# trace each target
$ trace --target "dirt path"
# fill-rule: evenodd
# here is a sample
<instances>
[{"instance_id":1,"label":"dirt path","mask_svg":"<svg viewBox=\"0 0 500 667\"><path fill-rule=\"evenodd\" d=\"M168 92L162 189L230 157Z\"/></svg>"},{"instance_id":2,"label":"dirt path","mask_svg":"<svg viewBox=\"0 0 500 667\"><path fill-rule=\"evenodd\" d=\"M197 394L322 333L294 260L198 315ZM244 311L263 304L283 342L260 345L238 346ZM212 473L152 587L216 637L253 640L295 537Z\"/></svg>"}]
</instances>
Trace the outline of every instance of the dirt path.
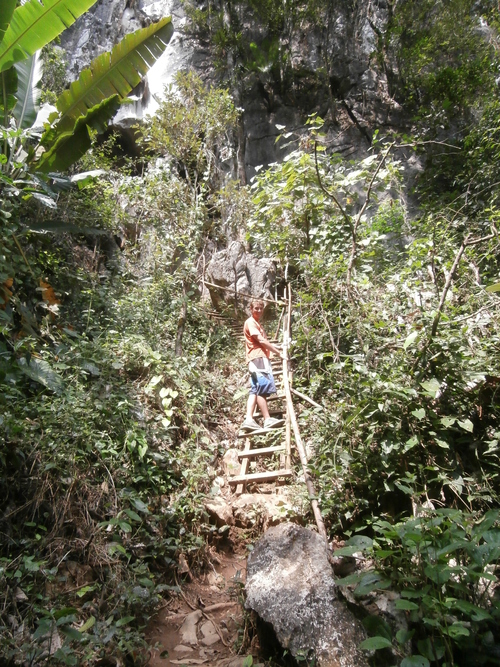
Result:
<instances>
[{"instance_id":1,"label":"dirt path","mask_svg":"<svg viewBox=\"0 0 500 667\"><path fill-rule=\"evenodd\" d=\"M165 605L151 621L147 637L152 649L148 667L188 667L199 665L210 667L243 667L247 656L253 655L253 667L258 667L259 646L257 636L249 636L250 620L243 607L243 590L245 581L248 543L253 541L270 526L302 513L301 501L294 501L293 481L285 486L277 484L248 484L247 491L238 497L228 482L228 477L239 474L241 466L237 452L242 449L243 442L237 438L238 426L244 418L243 406L238 415L229 417L225 414L218 416L218 428L213 434L215 440L225 446L225 456L218 461L217 475L214 486L218 490L205 500L205 508L210 518L210 523L220 529L228 529L216 544L209 548L203 572L181 574L180 592L172 593ZM266 470L273 459L269 457L264 461L254 461L249 465L252 472ZM284 439L282 430L261 440L261 445L277 444ZM232 397L242 382L235 374L227 383L232 385L228 391ZM274 455L275 469L283 468L282 453Z\"/></svg>"},{"instance_id":2,"label":"dirt path","mask_svg":"<svg viewBox=\"0 0 500 667\"><path fill-rule=\"evenodd\" d=\"M207 667L242 667L246 654L237 656L238 647L245 644L245 615L242 606L242 589L245 581L246 563L246 553L234 553L229 543L225 550L211 553L211 567L201 575L182 584L181 592L172 596L164 608L158 613L150 630L149 639L152 646L157 645L152 654L148 667L169 667L203 665Z\"/></svg>"}]
</instances>

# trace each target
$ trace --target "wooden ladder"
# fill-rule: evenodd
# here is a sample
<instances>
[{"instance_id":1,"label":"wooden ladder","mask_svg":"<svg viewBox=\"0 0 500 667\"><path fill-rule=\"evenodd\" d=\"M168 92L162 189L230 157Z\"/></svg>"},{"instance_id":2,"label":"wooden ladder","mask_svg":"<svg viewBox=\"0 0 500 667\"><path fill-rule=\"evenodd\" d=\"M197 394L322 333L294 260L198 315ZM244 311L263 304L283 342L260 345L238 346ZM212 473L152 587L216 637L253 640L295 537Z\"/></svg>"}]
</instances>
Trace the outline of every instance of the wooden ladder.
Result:
<instances>
[{"instance_id":1,"label":"wooden ladder","mask_svg":"<svg viewBox=\"0 0 500 667\"><path fill-rule=\"evenodd\" d=\"M264 429L238 435L238 439L244 439L245 443L243 450L237 454L241 462L240 474L228 479L230 485L236 485L235 495L240 495L244 492L247 482L270 482L288 478L294 475L291 466L291 428L287 410L273 408L269 406L270 415L285 414L285 424L284 429ZM276 453L285 453L285 467L280 469L254 473L248 473L248 468L251 460L260 457L267 457ZM282 432L285 434L285 442L279 445L252 448L253 438L259 438ZM286 401L286 397L282 392L268 398L268 402L282 400ZM280 362L272 362L274 376L282 375L283 371L277 366ZM262 417L261 413L257 409L253 417Z\"/></svg>"},{"instance_id":2,"label":"wooden ladder","mask_svg":"<svg viewBox=\"0 0 500 667\"><path fill-rule=\"evenodd\" d=\"M252 438L271 433L274 431L264 429L243 434L237 437L246 439L244 449L238 453L238 457L242 460L240 474L228 479L230 485L236 485L236 494L242 494L248 482L264 482L287 478L293 475L291 468L291 435L293 430L295 444L301 463L304 480L319 534L326 540L327 536L312 479L309 471L306 451L301 437L292 399L292 392L315 407L322 410L322 406L317 403L306 395L292 388L292 375L291 366L288 360L288 351L291 341L291 324L292 302L291 287L288 283L284 298L284 307L282 311L274 339L278 337L280 325L283 319L283 346L286 353L281 371L276 366L276 361L273 365L273 376L282 375L283 386L284 392L268 398L268 403L274 400L286 400L286 411L282 411L285 416L285 445L252 448ZM285 451L285 467L279 470L247 474L250 459ZM227 316L212 312L207 315L220 324L227 324ZM233 322L230 326L235 335L239 335L238 329L239 325ZM278 414L281 410L274 410L269 406L269 414ZM254 416L263 416L256 412Z\"/></svg>"}]
</instances>

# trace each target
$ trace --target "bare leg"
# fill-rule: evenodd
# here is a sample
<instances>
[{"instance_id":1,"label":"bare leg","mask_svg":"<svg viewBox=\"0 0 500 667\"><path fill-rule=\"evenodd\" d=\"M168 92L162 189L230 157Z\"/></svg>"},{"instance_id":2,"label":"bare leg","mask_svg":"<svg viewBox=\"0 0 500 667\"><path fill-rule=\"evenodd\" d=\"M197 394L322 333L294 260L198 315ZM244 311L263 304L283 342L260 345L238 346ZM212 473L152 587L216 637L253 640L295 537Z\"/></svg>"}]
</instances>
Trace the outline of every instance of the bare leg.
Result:
<instances>
[{"instance_id":1,"label":"bare leg","mask_svg":"<svg viewBox=\"0 0 500 667\"><path fill-rule=\"evenodd\" d=\"M249 421L255 418L253 417L256 405L259 407L261 412L264 419L269 419L269 413L266 398L262 396L257 396L254 394L250 394L248 398L247 405L246 420Z\"/></svg>"},{"instance_id":2,"label":"bare leg","mask_svg":"<svg viewBox=\"0 0 500 667\"><path fill-rule=\"evenodd\" d=\"M265 420L269 418L269 413L266 398L262 396L258 396L257 399L257 404Z\"/></svg>"},{"instance_id":3,"label":"bare leg","mask_svg":"<svg viewBox=\"0 0 500 667\"><path fill-rule=\"evenodd\" d=\"M253 415L257 401L257 395L253 394L249 394L247 403L246 420L247 421L252 421L253 419Z\"/></svg>"}]
</instances>

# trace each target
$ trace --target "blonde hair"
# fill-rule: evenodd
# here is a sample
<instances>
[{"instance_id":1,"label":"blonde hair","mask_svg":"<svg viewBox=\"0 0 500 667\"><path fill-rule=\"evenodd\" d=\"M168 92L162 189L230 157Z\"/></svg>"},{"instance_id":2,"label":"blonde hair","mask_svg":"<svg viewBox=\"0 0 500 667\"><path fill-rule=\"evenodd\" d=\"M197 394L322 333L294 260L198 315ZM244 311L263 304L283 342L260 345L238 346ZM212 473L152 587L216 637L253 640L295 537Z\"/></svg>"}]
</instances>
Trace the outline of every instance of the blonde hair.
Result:
<instances>
[{"instance_id":1,"label":"blonde hair","mask_svg":"<svg viewBox=\"0 0 500 667\"><path fill-rule=\"evenodd\" d=\"M263 308L265 307L264 302L262 299L257 298L253 298L250 303L250 308L253 312L254 307L256 306L260 306Z\"/></svg>"}]
</instances>

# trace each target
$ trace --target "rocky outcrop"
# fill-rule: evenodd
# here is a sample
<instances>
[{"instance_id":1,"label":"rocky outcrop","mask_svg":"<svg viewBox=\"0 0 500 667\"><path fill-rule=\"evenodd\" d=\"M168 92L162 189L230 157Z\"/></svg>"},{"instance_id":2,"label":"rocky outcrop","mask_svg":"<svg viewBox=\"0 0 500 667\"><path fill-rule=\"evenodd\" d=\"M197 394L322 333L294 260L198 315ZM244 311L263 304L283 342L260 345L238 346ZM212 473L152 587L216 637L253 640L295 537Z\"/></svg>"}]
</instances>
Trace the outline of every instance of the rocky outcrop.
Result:
<instances>
[{"instance_id":1,"label":"rocky outcrop","mask_svg":"<svg viewBox=\"0 0 500 667\"><path fill-rule=\"evenodd\" d=\"M338 598L335 584L326 554L325 543L318 534L294 524L285 523L268 530L256 544L248 560L246 587L247 598L246 607L255 611L259 617L272 626L280 644L295 656L314 654L318 667L368 667L367 659L358 646L366 636L361 624Z\"/></svg>"},{"instance_id":2,"label":"rocky outcrop","mask_svg":"<svg viewBox=\"0 0 500 667\"><path fill-rule=\"evenodd\" d=\"M132 95L133 102L120 111L114 123L126 128L146 115L154 113L165 86L171 83L179 70L192 69L205 80L230 86L236 103L242 109L240 130L237 134L235 152L238 156L238 174L242 180L249 180L256 172L257 167L279 161L297 145L286 139L276 142L283 129L301 132L308 115L315 112L327 120L329 130L328 139L330 148L348 157L363 154L370 144L373 129L383 127L401 127L401 108L392 97L391 83L396 77L384 46L383 36L390 17L390 4L383 0L367 3L352 3L347 0L324 4L323 15L314 21L305 20L293 26L286 26L279 38L279 47L283 57L282 65L273 62L269 45L270 35L248 3L234 3L233 12L239 19L228 17L227 29L241 34L241 39L256 46L261 58L270 60L263 67L239 62L237 54L228 49L226 70L220 61L218 71L214 65L215 57L210 50L209 42L185 34L186 19L181 0L100 0L62 35L61 43L67 54L69 78L73 79L96 55L112 48L124 35L165 16L172 16L175 32L167 50L147 75L147 79ZM236 69L244 73L236 83L234 76ZM206 6L200 1L199 10Z\"/></svg>"},{"instance_id":3,"label":"rocky outcrop","mask_svg":"<svg viewBox=\"0 0 500 667\"><path fill-rule=\"evenodd\" d=\"M243 309L248 308L251 297L262 297L268 299L274 299L271 291L274 287L276 275L276 266L274 261L265 258L260 260L246 251L242 243L234 241L225 249L214 254L206 268L205 280L212 285L207 285L213 305L218 311L225 305L231 305Z\"/></svg>"},{"instance_id":4,"label":"rocky outcrop","mask_svg":"<svg viewBox=\"0 0 500 667\"><path fill-rule=\"evenodd\" d=\"M369 147L374 129L400 127L403 122L402 110L393 97L392 85L397 79L396 68L388 53L384 38L390 18L391 5L384 0L367 3L353 3L348 0L324 4L315 18L304 18L293 25L284 25L279 36L280 64L273 57L270 42L277 37L269 35L257 16L243 2L239 5L242 40L255 45L256 62L251 64L243 86L234 93L242 110L244 164L247 178L251 178L259 165L266 166L273 162L281 162L286 155L298 145L296 141L290 141L290 135L277 139L284 132L302 132L308 115L316 113L327 122L329 148L348 157L362 156ZM258 62L259 58L265 60L265 66Z\"/></svg>"}]
</instances>

